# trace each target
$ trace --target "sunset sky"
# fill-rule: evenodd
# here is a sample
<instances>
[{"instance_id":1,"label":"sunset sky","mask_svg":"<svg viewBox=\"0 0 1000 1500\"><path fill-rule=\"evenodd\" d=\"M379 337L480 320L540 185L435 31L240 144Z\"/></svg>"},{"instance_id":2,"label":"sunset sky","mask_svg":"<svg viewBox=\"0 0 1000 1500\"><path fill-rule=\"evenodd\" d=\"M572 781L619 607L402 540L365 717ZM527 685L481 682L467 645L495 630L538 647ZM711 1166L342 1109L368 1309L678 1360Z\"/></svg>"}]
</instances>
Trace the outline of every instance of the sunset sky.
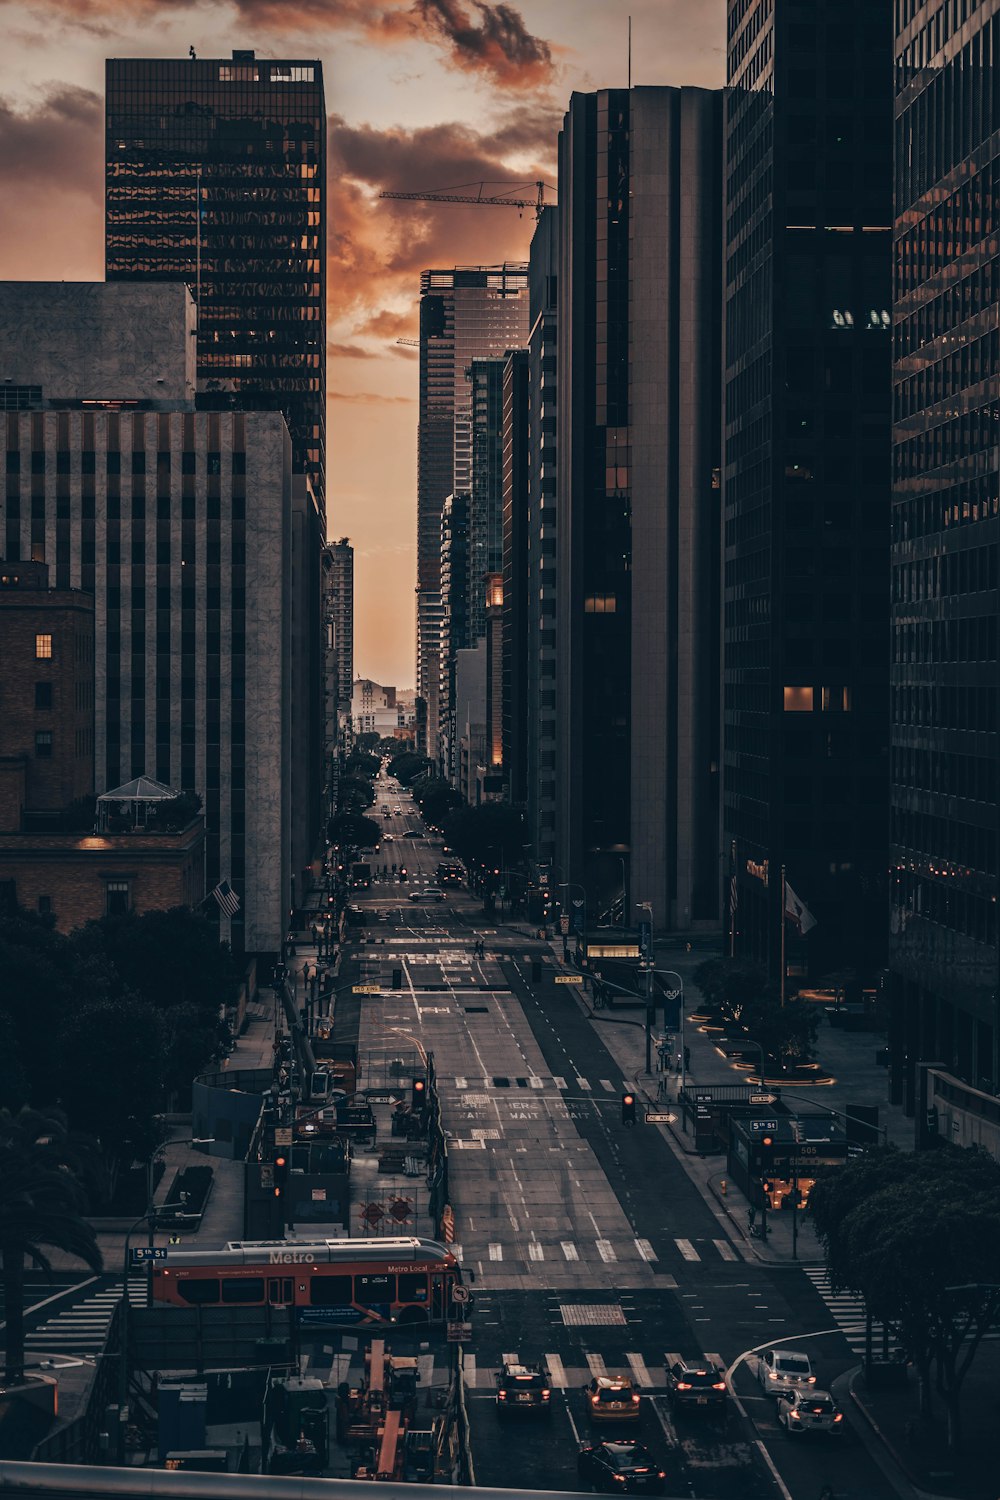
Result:
<instances>
[{"instance_id":1,"label":"sunset sky","mask_svg":"<svg viewBox=\"0 0 1000 1500\"><path fill-rule=\"evenodd\" d=\"M0 273L3 279L103 279L103 71L105 56L186 56L192 44L200 57L228 57L233 48L255 48L259 56L318 57L323 61L329 122L329 337L328 512L330 537L350 536L356 555L355 672L404 688L414 682L417 351L395 345L397 337L415 337L419 273L423 267L495 262L526 256L534 217L507 208L481 209L380 202L380 189L441 189L485 180L554 183L556 134L571 91L626 84L628 11L633 17L633 84L722 85L724 72L725 0L526 0L518 7L473 0L83 0L0 0L4 46L0 69Z\"/></svg>"}]
</instances>

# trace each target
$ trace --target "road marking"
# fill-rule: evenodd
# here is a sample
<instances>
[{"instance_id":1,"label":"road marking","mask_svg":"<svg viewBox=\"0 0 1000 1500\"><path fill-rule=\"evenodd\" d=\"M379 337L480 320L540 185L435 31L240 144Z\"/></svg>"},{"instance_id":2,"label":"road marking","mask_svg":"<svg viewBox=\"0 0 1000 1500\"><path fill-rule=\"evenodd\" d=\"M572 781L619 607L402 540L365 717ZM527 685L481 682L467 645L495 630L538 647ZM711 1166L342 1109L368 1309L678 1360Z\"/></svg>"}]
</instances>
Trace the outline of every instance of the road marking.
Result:
<instances>
[{"instance_id":1,"label":"road marking","mask_svg":"<svg viewBox=\"0 0 1000 1500\"><path fill-rule=\"evenodd\" d=\"M617 1255L611 1242L606 1239L597 1239L595 1243L599 1254L602 1260L606 1263L612 1263L617 1262Z\"/></svg>"},{"instance_id":2,"label":"road marking","mask_svg":"<svg viewBox=\"0 0 1000 1500\"><path fill-rule=\"evenodd\" d=\"M603 1357L599 1354L595 1353L589 1353L585 1356L592 1376L596 1378L607 1377L608 1373Z\"/></svg>"},{"instance_id":3,"label":"road marking","mask_svg":"<svg viewBox=\"0 0 1000 1500\"><path fill-rule=\"evenodd\" d=\"M479 1372L476 1365L476 1358L474 1354L463 1352L463 1358L462 1365L464 1382L468 1388L476 1389Z\"/></svg>"},{"instance_id":4,"label":"road marking","mask_svg":"<svg viewBox=\"0 0 1000 1500\"><path fill-rule=\"evenodd\" d=\"M675 1243L683 1258L688 1261L700 1261L701 1257L697 1251L688 1239L680 1238L676 1238Z\"/></svg>"},{"instance_id":5,"label":"road marking","mask_svg":"<svg viewBox=\"0 0 1000 1500\"><path fill-rule=\"evenodd\" d=\"M501 1354L501 1362L508 1364L520 1364L520 1360L518 1354L514 1352L505 1352Z\"/></svg>"},{"instance_id":6,"label":"road marking","mask_svg":"<svg viewBox=\"0 0 1000 1500\"><path fill-rule=\"evenodd\" d=\"M544 1248L538 1241L529 1241L528 1248L529 1259L533 1261L544 1261Z\"/></svg>"},{"instance_id":7,"label":"road marking","mask_svg":"<svg viewBox=\"0 0 1000 1500\"><path fill-rule=\"evenodd\" d=\"M456 1089L463 1090L468 1087L467 1079L464 1077L455 1077L455 1085Z\"/></svg>"},{"instance_id":8,"label":"road marking","mask_svg":"<svg viewBox=\"0 0 1000 1500\"><path fill-rule=\"evenodd\" d=\"M591 1085L587 1079L577 1076L575 1081L578 1087L583 1090L587 1091L591 1091Z\"/></svg>"},{"instance_id":9,"label":"road marking","mask_svg":"<svg viewBox=\"0 0 1000 1500\"><path fill-rule=\"evenodd\" d=\"M535 1075L529 1076L529 1086L533 1089L541 1089L544 1087L543 1080Z\"/></svg>"},{"instance_id":10,"label":"road marking","mask_svg":"<svg viewBox=\"0 0 1000 1500\"><path fill-rule=\"evenodd\" d=\"M553 1076L553 1082L556 1087L561 1090L565 1090L568 1086L564 1078L559 1076Z\"/></svg>"},{"instance_id":11,"label":"road marking","mask_svg":"<svg viewBox=\"0 0 1000 1500\"><path fill-rule=\"evenodd\" d=\"M604 1079L600 1079L599 1081L602 1088L607 1092L612 1093L616 1092L614 1085L610 1080Z\"/></svg>"},{"instance_id":12,"label":"road marking","mask_svg":"<svg viewBox=\"0 0 1000 1500\"><path fill-rule=\"evenodd\" d=\"M503 1252L502 1245L497 1242L491 1242L488 1247L489 1259L492 1261L501 1261L503 1258Z\"/></svg>"},{"instance_id":13,"label":"road marking","mask_svg":"<svg viewBox=\"0 0 1000 1500\"><path fill-rule=\"evenodd\" d=\"M563 1241L561 1245L564 1256L567 1261L578 1261L579 1257L577 1249L574 1243Z\"/></svg>"},{"instance_id":14,"label":"road marking","mask_svg":"<svg viewBox=\"0 0 1000 1500\"><path fill-rule=\"evenodd\" d=\"M634 1242L640 1256L644 1261L652 1263L657 1261L657 1256L649 1240L644 1238L636 1238Z\"/></svg>"},{"instance_id":15,"label":"road marking","mask_svg":"<svg viewBox=\"0 0 1000 1500\"><path fill-rule=\"evenodd\" d=\"M716 1239L712 1241L722 1258L727 1261L736 1261L738 1257L735 1251L729 1242L725 1240Z\"/></svg>"},{"instance_id":16,"label":"road marking","mask_svg":"<svg viewBox=\"0 0 1000 1500\"><path fill-rule=\"evenodd\" d=\"M568 1381L560 1355L552 1353L544 1356L545 1365L549 1373L551 1385L557 1389L568 1389Z\"/></svg>"},{"instance_id":17,"label":"road marking","mask_svg":"<svg viewBox=\"0 0 1000 1500\"><path fill-rule=\"evenodd\" d=\"M625 1356L633 1373L635 1384L640 1387L650 1388L656 1385L641 1356L637 1353L629 1352Z\"/></svg>"},{"instance_id":18,"label":"road marking","mask_svg":"<svg viewBox=\"0 0 1000 1500\"><path fill-rule=\"evenodd\" d=\"M719 1369L724 1371L725 1367L725 1362L719 1353L706 1351L704 1357L707 1362L715 1366Z\"/></svg>"}]
</instances>

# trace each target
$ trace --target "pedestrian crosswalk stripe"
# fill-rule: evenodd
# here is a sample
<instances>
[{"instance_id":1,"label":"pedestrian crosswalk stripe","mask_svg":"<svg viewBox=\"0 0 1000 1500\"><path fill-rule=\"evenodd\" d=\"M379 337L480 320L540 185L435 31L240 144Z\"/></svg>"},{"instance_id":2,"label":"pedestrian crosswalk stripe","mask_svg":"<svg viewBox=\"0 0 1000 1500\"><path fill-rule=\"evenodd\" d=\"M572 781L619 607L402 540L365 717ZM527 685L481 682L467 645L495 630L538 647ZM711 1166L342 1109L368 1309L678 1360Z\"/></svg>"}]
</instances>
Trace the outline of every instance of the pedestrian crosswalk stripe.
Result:
<instances>
[{"instance_id":1,"label":"pedestrian crosswalk stripe","mask_svg":"<svg viewBox=\"0 0 1000 1500\"><path fill-rule=\"evenodd\" d=\"M561 1246L564 1256L567 1261L578 1261L579 1257L577 1249L573 1242L562 1241Z\"/></svg>"},{"instance_id":2,"label":"pedestrian crosswalk stripe","mask_svg":"<svg viewBox=\"0 0 1000 1500\"><path fill-rule=\"evenodd\" d=\"M610 1240L605 1239L597 1239L595 1243L599 1254L605 1263L610 1263L617 1262L617 1255Z\"/></svg>"},{"instance_id":3,"label":"pedestrian crosswalk stripe","mask_svg":"<svg viewBox=\"0 0 1000 1500\"><path fill-rule=\"evenodd\" d=\"M628 1352L626 1358L632 1371L635 1384L641 1388L652 1388L655 1384L641 1356L636 1353Z\"/></svg>"},{"instance_id":4,"label":"pedestrian crosswalk stripe","mask_svg":"<svg viewBox=\"0 0 1000 1500\"><path fill-rule=\"evenodd\" d=\"M519 1364L520 1362L517 1353L511 1352L505 1352L501 1354L501 1362L508 1364Z\"/></svg>"},{"instance_id":5,"label":"pedestrian crosswalk stripe","mask_svg":"<svg viewBox=\"0 0 1000 1500\"><path fill-rule=\"evenodd\" d=\"M600 1079L599 1081L602 1088L607 1092L614 1093L615 1089L613 1083L607 1079Z\"/></svg>"},{"instance_id":6,"label":"pedestrian crosswalk stripe","mask_svg":"<svg viewBox=\"0 0 1000 1500\"><path fill-rule=\"evenodd\" d=\"M713 1242L722 1259L729 1261L736 1261L738 1258L737 1254L733 1247L728 1241L716 1238Z\"/></svg>"},{"instance_id":7,"label":"pedestrian crosswalk stripe","mask_svg":"<svg viewBox=\"0 0 1000 1500\"><path fill-rule=\"evenodd\" d=\"M587 1079L578 1076L575 1081L577 1085L581 1090L590 1091L591 1089L591 1085Z\"/></svg>"},{"instance_id":8,"label":"pedestrian crosswalk stripe","mask_svg":"<svg viewBox=\"0 0 1000 1500\"><path fill-rule=\"evenodd\" d=\"M567 1088L567 1084L564 1078L559 1076L553 1076L553 1082L556 1087L561 1090L565 1090Z\"/></svg>"},{"instance_id":9,"label":"pedestrian crosswalk stripe","mask_svg":"<svg viewBox=\"0 0 1000 1500\"><path fill-rule=\"evenodd\" d=\"M832 1316L853 1352L862 1354L866 1346L866 1323L864 1298L848 1293L832 1293L828 1269L816 1267L805 1267L807 1275L830 1310ZM874 1322L872 1328L872 1349L880 1349L884 1341L883 1324ZM890 1336L889 1347L891 1353L895 1353L899 1348L898 1342Z\"/></svg>"},{"instance_id":10,"label":"pedestrian crosswalk stripe","mask_svg":"<svg viewBox=\"0 0 1000 1500\"><path fill-rule=\"evenodd\" d=\"M658 1259L649 1240L644 1238L636 1238L634 1242L639 1254L644 1261L650 1262L654 1262Z\"/></svg>"},{"instance_id":11,"label":"pedestrian crosswalk stripe","mask_svg":"<svg viewBox=\"0 0 1000 1500\"><path fill-rule=\"evenodd\" d=\"M465 1352L463 1348L463 1357L462 1362L463 1378L466 1386L471 1389L475 1389L477 1385L477 1375L476 1358L474 1354Z\"/></svg>"},{"instance_id":12,"label":"pedestrian crosswalk stripe","mask_svg":"<svg viewBox=\"0 0 1000 1500\"><path fill-rule=\"evenodd\" d=\"M533 1261L544 1261L544 1248L538 1241L530 1241L528 1247L529 1259Z\"/></svg>"},{"instance_id":13,"label":"pedestrian crosswalk stripe","mask_svg":"<svg viewBox=\"0 0 1000 1500\"><path fill-rule=\"evenodd\" d=\"M594 1353L588 1353L586 1356L587 1363L593 1377L597 1378L606 1377L608 1372L603 1358L600 1354Z\"/></svg>"},{"instance_id":14,"label":"pedestrian crosswalk stripe","mask_svg":"<svg viewBox=\"0 0 1000 1500\"><path fill-rule=\"evenodd\" d=\"M490 1242L488 1248L489 1259L492 1261L501 1261L503 1258L503 1250L502 1245L498 1242Z\"/></svg>"},{"instance_id":15,"label":"pedestrian crosswalk stripe","mask_svg":"<svg viewBox=\"0 0 1000 1500\"><path fill-rule=\"evenodd\" d=\"M540 1089L544 1087L543 1080L536 1075L531 1075L529 1078L529 1086L533 1089Z\"/></svg>"},{"instance_id":16,"label":"pedestrian crosswalk stripe","mask_svg":"<svg viewBox=\"0 0 1000 1500\"><path fill-rule=\"evenodd\" d=\"M558 1354L546 1354L545 1360L552 1386L564 1390L568 1388L568 1381L562 1361Z\"/></svg>"},{"instance_id":17,"label":"pedestrian crosswalk stripe","mask_svg":"<svg viewBox=\"0 0 1000 1500\"><path fill-rule=\"evenodd\" d=\"M684 1238L675 1238L675 1243L683 1258L688 1261L698 1261L702 1258L689 1240Z\"/></svg>"}]
</instances>

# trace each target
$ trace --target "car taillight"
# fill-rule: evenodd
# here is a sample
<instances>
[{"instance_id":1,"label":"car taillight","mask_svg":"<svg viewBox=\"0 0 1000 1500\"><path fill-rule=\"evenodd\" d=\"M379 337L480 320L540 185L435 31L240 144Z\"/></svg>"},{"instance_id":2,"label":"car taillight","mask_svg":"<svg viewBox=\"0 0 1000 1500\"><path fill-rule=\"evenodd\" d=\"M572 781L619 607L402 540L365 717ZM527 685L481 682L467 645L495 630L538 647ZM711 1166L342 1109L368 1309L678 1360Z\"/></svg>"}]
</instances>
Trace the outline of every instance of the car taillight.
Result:
<instances>
[{"instance_id":1,"label":"car taillight","mask_svg":"<svg viewBox=\"0 0 1000 1500\"><path fill-rule=\"evenodd\" d=\"M507 1393L502 1390L498 1392L498 1399L501 1401L505 1401L507 1397Z\"/></svg>"},{"instance_id":2,"label":"car taillight","mask_svg":"<svg viewBox=\"0 0 1000 1500\"><path fill-rule=\"evenodd\" d=\"M794 1409L790 1409L788 1414L790 1419L796 1421L800 1420L800 1412Z\"/></svg>"},{"instance_id":3,"label":"car taillight","mask_svg":"<svg viewBox=\"0 0 1000 1500\"><path fill-rule=\"evenodd\" d=\"M816 1380L816 1375L810 1375L807 1379L807 1383L811 1384L815 1384Z\"/></svg>"},{"instance_id":4,"label":"car taillight","mask_svg":"<svg viewBox=\"0 0 1000 1500\"><path fill-rule=\"evenodd\" d=\"M834 1423L838 1423L842 1421L844 1415L840 1412L836 1412L833 1418Z\"/></svg>"},{"instance_id":5,"label":"car taillight","mask_svg":"<svg viewBox=\"0 0 1000 1500\"><path fill-rule=\"evenodd\" d=\"M772 1380L778 1380L780 1377L778 1373L773 1370L768 1370L768 1377Z\"/></svg>"},{"instance_id":6,"label":"car taillight","mask_svg":"<svg viewBox=\"0 0 1000 1500\"><path fill-rule=\"evenodd\" d=\"M690 1383L684 1382L677 1382L677 1390L690 1390L692 1387Z\"/></svg>"},{"instance_id":7,"label":"car taillight","mask_svg":"<svg viewBox=\"0 0 1000 1500\"><path fill-rule=\"evenodd\" d=\"M612 1476L615 1481L620 1482L625 1482L625 1476L621 1474L616 1473Z\"/></svg>"},{"instance_id":8,"label":"car taillight","mask_svg":"<svg viewBox=\"0 0 1000 1500\"><path fill-rule=\"evenodd\" d=\"M640 1396L638 1394L634 1394L630 1397L633 1404L639 1404L640 1400Z\"/></svg>"},{"instance_id":9,"label":"car taillight","mask_svg":"<svg viewBox=\"0 0 1000 1500\"><path fill-rule=\"evenodd\" d=\"M666 1476L665 1471L657 1471L657 1478L661 1479L665 1479Z\"/></svg>"},{"instance_id":10,"label":"car taillight","mask_svg":"<svg viewBox=\"0 0 1000 1500\"><path fill-rule=\"evenodd\" d=\"M726 1387L725 1382L717 1382L712 1385L713 1390L721 1391L725 1391Z\"/></svg>"},{"instance_id":11,"label":"car taillight","mask_svg":"<svg viewBox=\"0 0 1000 1500\"><path fill-rule=\"evenodd\" d=\"M541 1396L543 1400L548 1400L550 1397L550 1390L544 1387L541 1392Z\"/></svg>"}]
</instances>

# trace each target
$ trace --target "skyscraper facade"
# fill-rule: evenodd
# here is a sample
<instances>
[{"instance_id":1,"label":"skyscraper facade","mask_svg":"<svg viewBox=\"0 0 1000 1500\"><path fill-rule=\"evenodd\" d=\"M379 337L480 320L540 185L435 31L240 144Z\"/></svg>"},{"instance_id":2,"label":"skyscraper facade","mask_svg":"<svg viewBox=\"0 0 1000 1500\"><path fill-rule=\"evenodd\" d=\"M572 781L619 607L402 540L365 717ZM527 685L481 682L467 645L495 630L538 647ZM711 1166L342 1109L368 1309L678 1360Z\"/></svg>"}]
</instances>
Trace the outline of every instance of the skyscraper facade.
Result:
<instances>
[{"instance_id":1,"label":"skyscraper facade","mask_svg":"<svg viewBox=\"0 0 1000 1500\"><path fill-rule=\"evenodd\" d=\"M326 619L332 633L332 646L335 653L337 697L340 712L349 720L354 676L354 551L347 536L326 545L325 552L327 585L325 591Z\"/></svg>"},{"instance_id":2,"label":"skyscraper facade","mask_svg":"<svg viewBox=\"0 0 1000 1500\"><path fill-rule=\"evenodd\" d=\"M717 92L663 87L573 94L560 140L559 192L562 229L558 277L557 536L555 774L557 864L564 878L586 885L591 912L604 910L621 896L652 904L656 926L712 925L718 918L718 446L721 99Z\"/></svg>"},{"instance_id":3,"label":"skyscraper facade","mask_svg":"<svg viewBox=\"0 0 1000 1500\"><path fill-rule=\"evenodd\" d=\"M972 1088L952 1087L953 1106L993 1119L1000 1078L997 902L1000 765L997 680L1000 489L998 400L1000 271L1000 0L958 5L901 0L896 9L896 127L892 560L890 967L892 1061L897 1092L913 1108L918 1061L935 1062ZM953 1123L949 1139L978 1139Z\"/></svg>"},{"instance_id":4,"label":"skyscraper facade","mask_svg":"<svg viewBox=\"0 0 1000 1500\"><path fill-rule=\"evenodd\" d=\"M466 373L475 357L501 357L508 348L524 346L528 332L527 271L523 264L505 264L494 267L467 267L421 273L417 552L417 691L426 708L418 717L418 749L435 756L438 748L441 630L440 563L441 511L447 495L470 491L472 476L472 427L471 392Z\"/></svg>"},{"instance_id":5,"label":"skyscraper facade","mask_svg":"<svg viewBox=\"0 0 1000 1500\"><path fill-rule=\"evenodd\" d=\"M503 367L502 452L503 631L502 638L502 758L508 800L518 807L527 807L527 741L529 713L537 711L528 696L528 612L529 608L528 525L530 502L528 420L529 386L529 356L527 350L508 351Z\"/></svg>"},{"instance_id":6,"label":"skyscraper facade","mask_svg":"<svg viewBox=\"0 0 1000 1500\"><path fill-rule=\"evenodd\" d=\"M457 776L456 748L458 735L456 712L456 675L457 653L475 644L470 638L469 563L469 524L470 496L463 491L447 497L442 508L441 519L440 593L441 609L439 695L439 759L442 774L454 784Z\"/></svg>"},{"instance_id":7,"label":"skyscraper facade","mask_svg":"<svg viewBox=\"0 0 1000 1500\"><path fill-rule=\"evenodd\" d=\"M790 969L818 974L847 971L871 980L884 960L888 782L888 691L885 635L888 601L892 156L892 0L729 0L725 133L724 508L723 861L737 877L736 951L779 973L783 916L782 871L817 923L807 940L787 927Z\"/></svg>"},{"instance_id":8,"label":"skyscraper facade","mask_svg":"<svg viewBox=\"0 0 1000 1500\"><path fill-rule=\"evenodd\" d=\"M182 280L191 287L198 307L198 381L203 392L214 388L221 404L230 392L242 408L260 404L283 410L292 436L294 469L309 476L321 514L325 515L326 175L326 125L322 65L314 60L267 60L242 50L229 59L109 59L106 65L106 275L108 280Z\"/></svg>"}]
</instances>

